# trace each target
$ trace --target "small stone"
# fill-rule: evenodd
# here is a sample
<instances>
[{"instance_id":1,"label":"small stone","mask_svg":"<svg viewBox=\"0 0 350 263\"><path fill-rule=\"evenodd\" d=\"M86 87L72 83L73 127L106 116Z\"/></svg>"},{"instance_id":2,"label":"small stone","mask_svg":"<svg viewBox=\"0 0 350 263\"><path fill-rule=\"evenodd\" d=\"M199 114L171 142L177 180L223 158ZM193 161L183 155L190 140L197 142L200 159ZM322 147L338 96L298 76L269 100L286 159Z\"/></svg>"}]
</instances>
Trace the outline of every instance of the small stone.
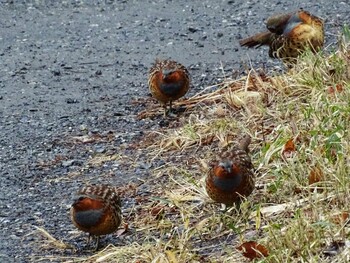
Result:
<instances>
[{"instance_id":1,"label":"small stone","mask_svg":"<svg viewBox=\"0 0 350 263\"><path fill-rule=\"evenodd\" d=\"M106 150L107 149L103 146L95 146L94 149L96 153L104 153Z\"/></svg>"},{"instance_id":2,"label":"small stone","mask_svg":"<svg viewBox=\"0 0 350 263\"><path fill-rule=\"evenodd\" d=\"M86 125L83 124L79 126L79 129L82 131L87 131L88 130Z\"/></svg>"},{"instance_id":3,"label":"small stone","mask_svg":"<svg viewBox=\"0 0 350 263\"><path fill-rule=\"evenodd\" d=\"M76 99L68 98L67 100L66 98L66 103L71 104L79 103L78 102L78 100Z\"/></svg>"},{"instance_id":4,"label":"small stone","mask_svg":"<svg viewBox=\"0 0 350 263\"><path fill-rule=\"evenodd\" d=\"M62 73L58 70L53 70L52 72L54 76L60 76L61 74Z\"/></svg>"},{"instance_id":5,"label":"small stone","mask_svg":"<svg viewBox=\"0 0 350 263\"><path fill-rule=\"evenodd\" d=\"M71 159L73 160L62 161L62 165L63 167L67 167L71 166L75 163L75 159Z\"/></svg>"},{"instance_id":6,"label":"small stone","mask_svg":"<svg viewBox=\"0 0 350 263\"><path fill-rule=\"evenodd\" d=\"M198 28L190 27L188 29L189 32L194 33L198 31L199 29Z\"/></svg>"}]
</instances>

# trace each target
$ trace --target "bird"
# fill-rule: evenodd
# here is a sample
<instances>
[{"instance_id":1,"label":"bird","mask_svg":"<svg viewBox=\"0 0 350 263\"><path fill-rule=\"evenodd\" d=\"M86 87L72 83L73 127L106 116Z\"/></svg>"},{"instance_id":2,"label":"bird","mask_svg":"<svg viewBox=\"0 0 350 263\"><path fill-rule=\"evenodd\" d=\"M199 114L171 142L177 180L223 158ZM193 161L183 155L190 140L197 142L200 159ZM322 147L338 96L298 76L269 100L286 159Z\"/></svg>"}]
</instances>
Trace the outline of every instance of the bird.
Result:
<instances>
[{"instance_id":1,"label":"bird","mask_svg":"<svg viewBox=\"0 0 350 263\"><path fill-rule=\"evenodd\" d=\"M172 102L184 96L188 91L190 87L190 76L188 71L185 66L173 60L168 59L164 60L156 59L155 63L151 67L149 71L148 83L150 91L153 97L163 104L164 110L164 116L167 116L167 105L169 102L169 111L171 114L172 108Z\"/></svg>"},{"instance_id":2,"label":"bird","mask_svg":"<svg viewBox=\"0 0 350 263\"><path fill-rule=\"evenodd\" d=\"M242 199L250 195L253 191L255 187L255 177L248 147L251 141L251 137L248 135L244 135L239 145L235 145L232 149L223 152L220 157L211 164L211 168L208 173L205 180L205 186L208 196L216 202L224 204L227 206L237 205L241 203Z\"/></svg>"},{"instance_id":3,"label":"bird","mask_svg":"<svg viewBox=\"0 0 350 263\"><path fill-rule=\"evenodd\" d=\"M266 22L267 31L259 33L247 38L240 40L239 43L241 46L252 47L259 47L263 45L269 45L269 56L273 58L279 58L288 63L296 63L296 58L308 48L314 53L320 50L324 44L324 21L320 18L300 8L298 11L274 15L268 18Z\"/></svg>"},{"instance_id":4,"label":"bird","mask_svg":"<svg viewBox=\"0 0 350 263\"><path fill-rule=\"evenodd\" d=\"M115 232L118 228L122 220L121 211L121 201L114 187L107 185L90 185L82 188L77 194L77 198L71 206L71 219L74 225L79 229L85 232L89 233L89 237L88 244L91 236L96 238L95 249L97 250L99 246L99 239L101 235L106 235Z\"/></svg>"}]
</instances>

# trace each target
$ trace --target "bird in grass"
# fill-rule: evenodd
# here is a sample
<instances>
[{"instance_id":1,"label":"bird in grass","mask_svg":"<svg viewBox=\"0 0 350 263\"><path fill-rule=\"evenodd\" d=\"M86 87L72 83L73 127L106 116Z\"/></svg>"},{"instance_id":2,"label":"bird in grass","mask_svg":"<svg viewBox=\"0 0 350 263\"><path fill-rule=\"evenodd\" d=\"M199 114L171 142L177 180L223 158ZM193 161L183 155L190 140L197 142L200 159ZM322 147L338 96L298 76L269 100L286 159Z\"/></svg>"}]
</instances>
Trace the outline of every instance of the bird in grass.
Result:
<instances>
[{"instance_id":1,"label":"bird in grass","mask_svg":"<svg viewBox=\"0 0 350 263\"><path fill-rule=\"evenodd\" d=\"M275 58L280 58L286 62L294 63L300 54L308 48L315 53L323 47L324 43L324 23L322 19L307 12L302 9L295 12L274 15L268 18L266 24L268 31L262 32L247 38L240 40L239 42L241 46L254 47L259 47L263 45L269 45L269 56Z\"/></svg>"},{"instance_id":2,"label":"bird in grass","mask_svg":"<svg viewBox=\"0 0 350 263\"><path fill-rule=\"evenodd\" d=\"M106 185L94 185L90 186L87 186L83 188L77 193L78 197L71 206L71 219L74 225L79 229L85 232L89 233L89 242L91 236L96 238L95 248L98 249L99 245L99 236L109 234L115 232L118 228L121 222L121 201L114 187Z\"/></svg>"},{"instance_id":3,"label":"bird in grass","mask_svg":"<svg viewBox=\"0 0 350 263\"><path fill-rule=\"evenodd\" d=\"M164 116L168 115L167 114L167 105L169 102L169 111L171 114L172 108L172 102L184 96L188 92L190 85L190 78L189 73L185 66L175 61L171 60L161 60L157 59L151 68L149 72L149 76L148 83L151 93L159 102L163 104L164 110Z\"/></svg>"},{"instance_id":4,"label":"bird in grass","mask_svg":"<svg viewBox=\"0 0 350 263\"><path fill-rule=\"evenodd\" d=\"M225 152L220 156L220 160L214 162L206 178L206 190L210 198L217 202L230 206L235 204L239 204L242 198L249 196L255 188L255 176L253 172L253 166L249 155L249 151L248 147L251 141L251 137L247 135L244 136L239 145L230 150Z\"/></svg>"}]
</instances>

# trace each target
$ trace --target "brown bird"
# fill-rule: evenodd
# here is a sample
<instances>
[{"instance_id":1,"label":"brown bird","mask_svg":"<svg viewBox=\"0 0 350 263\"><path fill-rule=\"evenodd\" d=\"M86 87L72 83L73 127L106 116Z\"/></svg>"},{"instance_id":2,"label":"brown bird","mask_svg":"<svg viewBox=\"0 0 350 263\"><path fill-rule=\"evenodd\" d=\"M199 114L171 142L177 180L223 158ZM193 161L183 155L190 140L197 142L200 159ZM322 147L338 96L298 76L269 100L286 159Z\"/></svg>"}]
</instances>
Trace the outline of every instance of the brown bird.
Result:
<instances>
[{"instance_id":1,"label":"brown bird","mask_svg":"<svg viewBox=\"0 0 350 263\"><path fill-rule=\"evenodd\" d=\"M250 158L248 154L248 147L251 141L250 136L245 136L240 143L238 147L236 146L231 150L223 153L219 161L215 161L206 178L206 190L208 194L214 201L228 205L239 204L242 198L249 196L255 188L255 177L253 171L253 166Z\"/></svg>"},{"instance_id":2,"label":"brown bird","mask_svg":"<svg viewBox=\"0 0 350 263\"><path fill-rule=\"evenodd\" d=\"M324 23L322 19L307 12L302 9L298 10L300 11L275 15L268 18L266 24L268 31L262 32L247 38L240 40L239 42L241 46L254 47L259 47L263 45L269 45L269 56L282 59L286 62L295 62L295 58L308 48L314 53L320 50L324 44Z\"/></svg>"},{"instance_id":3,"label":"brown bird","mask_svg":"<svg viewBox=\"0 0 350 263\"><path fill-rule=\"evenodd\" d=\"M148 83L150 90L152 94L157 100L163 104L164 110L164 115L167 116L167 110L166 108L168 102L169 104L169 113L172 109L172 102L180 98L186 94L189 89L190 85L190 77L187 69L181 64L171 60L161 60L157 59L154 64L151 68L149 72L149 76Z\"/></svg>"},{"instance_id":4,"label":"brown bird","mask_svg":"<svg viewBox=\"0 0 350 263\"><path fill-rule=\"evenodd\" d=\"M121 201L114 187L106 185L93 185L91 186L87 186L83 188L77 193L79 197L74 202L71 208L71 219L74 225L79 229L85 232L89 233L89 242L90 240L90 236L96 236L96 250L99 246L99 236L109 234L115 232L121 223Z\"/></svg>"}]
</instances>

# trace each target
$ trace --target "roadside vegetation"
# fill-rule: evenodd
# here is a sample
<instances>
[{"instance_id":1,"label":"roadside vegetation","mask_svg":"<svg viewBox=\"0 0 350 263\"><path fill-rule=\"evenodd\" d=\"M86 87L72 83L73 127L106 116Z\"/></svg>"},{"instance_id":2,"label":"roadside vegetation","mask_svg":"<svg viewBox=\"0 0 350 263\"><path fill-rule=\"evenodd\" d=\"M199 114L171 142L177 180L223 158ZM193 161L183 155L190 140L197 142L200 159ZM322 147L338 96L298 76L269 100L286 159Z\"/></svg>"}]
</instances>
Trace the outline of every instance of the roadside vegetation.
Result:
<instances>
[{"instance_id":1,"label":"roadside vegetation","mask_svg":"<svg viewBox=\"0 0 350 263\"><path fill-rule=\"evenodd\" d=\"M177 102L174 107L186 107L186 111L168 127L148 132L142 140L132 145L146 153L150 161L163 159L163 164L154 169L152 175L138 185L132 183L120 189L120 194L133 201L123 211L125 225L116 235L133 237L121 245L111 245L86 257L61 259L68 262L243 262L251 260L257 262L350 262L349 216L350 198L350 133L350 48L348 44L350 30L345 26L336 50L317 54L306 52L294 67L287 69L284 74L267 73L259 69L250 69L244 77L234 80L228 79L201 92L188 99ZM256 171L256 190L244 201L239 209L222 206L210 200L204 189L204 181L211 160L227 146L238 141L243 134L248 134L253 138L250 147L252 160ZM162 114L162 109L153 107L147 110L147 116Z\"/></svg>"}]
</instances>

